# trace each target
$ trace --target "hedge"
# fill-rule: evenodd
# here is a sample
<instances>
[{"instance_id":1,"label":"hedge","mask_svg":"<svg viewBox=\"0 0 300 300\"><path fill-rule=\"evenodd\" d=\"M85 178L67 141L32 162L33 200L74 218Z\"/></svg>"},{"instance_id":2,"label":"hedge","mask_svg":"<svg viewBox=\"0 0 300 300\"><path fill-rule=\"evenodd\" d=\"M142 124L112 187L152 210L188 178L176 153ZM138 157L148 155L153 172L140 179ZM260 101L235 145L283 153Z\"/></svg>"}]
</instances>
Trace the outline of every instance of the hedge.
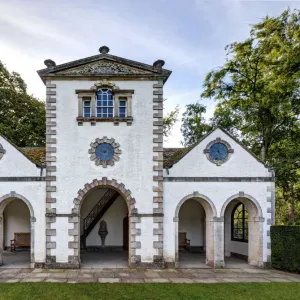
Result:
<instances>
[{"instance_id":1,"label":"hedge","mask_svg":"<svg viewBox=\"0 0 300 300\"><path fill-rule=\"evenodd\" d=\"M271 226L271 238L272 252L271 257L272 267L293 272L300 272L300 226Z\"/></svg>"}]
</instances>

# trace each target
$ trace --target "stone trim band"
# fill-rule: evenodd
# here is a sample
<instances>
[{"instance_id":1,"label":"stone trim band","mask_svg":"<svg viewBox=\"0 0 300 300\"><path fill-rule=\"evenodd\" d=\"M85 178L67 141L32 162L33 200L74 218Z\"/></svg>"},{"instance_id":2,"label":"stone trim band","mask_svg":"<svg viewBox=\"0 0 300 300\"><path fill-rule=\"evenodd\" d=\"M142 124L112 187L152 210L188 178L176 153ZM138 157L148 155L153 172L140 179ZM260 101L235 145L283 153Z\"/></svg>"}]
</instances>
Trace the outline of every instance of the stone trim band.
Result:
<instances>
[{"instance_id":1,"label":"stone trim band","mask_svg":"<svg viewBox=\"0 0 300 300\"><path fill-rule=\"evenodd\" d=\"M164 177L163 180L165 182L274 182L274 177Z\"/></svg>"},{"instance_id":2,"label":"stone trim band","mask_svg":"<svg viewBox=\"0 0 300 300\"><path fill-rule=\"evenodd\" d=\"M0 177L0 182L5 182L14 181L12 182L18 181L22 182L27 181L46 181L46 177L41 177L35 176L37 177L32 176L34 177Z\"/></svg>"}]
</instances>

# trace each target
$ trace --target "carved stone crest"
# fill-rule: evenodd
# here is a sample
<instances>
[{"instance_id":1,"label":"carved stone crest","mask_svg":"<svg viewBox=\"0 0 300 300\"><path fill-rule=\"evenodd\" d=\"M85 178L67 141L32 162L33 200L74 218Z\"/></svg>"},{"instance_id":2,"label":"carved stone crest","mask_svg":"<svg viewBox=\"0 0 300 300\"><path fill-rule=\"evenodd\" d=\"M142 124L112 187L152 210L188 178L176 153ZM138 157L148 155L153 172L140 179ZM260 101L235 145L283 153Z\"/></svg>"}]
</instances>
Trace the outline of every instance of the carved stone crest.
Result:
<instances>
[{"instance_id":1,"label":"carved stone crest","mask_svg":"<svg viewBox=\"0 0 300 300\"><path fill-rule=\"evenodd\" d=\"M120 88L113 82L109 81L106 79L103 80L98 82L97 82L89 89L95 89L97 90L101 88L108 88L112 90L117 90Z\"/></svg>"},{"instance_id":2,"label":"carved stone crest","mask_svg":"<svg viewBox=\"0 0 300 300\"><path fill-rule=\"evenodd\" d=\"M84 66L59 72L56 74L71 75L122 75L126 75L151 74L151 72L145 70L141 70L137 68L131 67L115 62L114 62L107 60L99 60L101 61L93 62Z\"/></svg>"}]
</instances>

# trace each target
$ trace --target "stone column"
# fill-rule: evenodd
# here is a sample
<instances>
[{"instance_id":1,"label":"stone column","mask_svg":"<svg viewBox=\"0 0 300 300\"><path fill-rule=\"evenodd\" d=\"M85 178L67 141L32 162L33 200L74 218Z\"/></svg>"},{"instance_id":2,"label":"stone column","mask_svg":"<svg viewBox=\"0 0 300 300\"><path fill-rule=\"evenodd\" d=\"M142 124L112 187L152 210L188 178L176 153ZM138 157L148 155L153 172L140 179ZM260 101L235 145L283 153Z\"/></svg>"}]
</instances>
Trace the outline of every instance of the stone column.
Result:
<instances>
[{"instance_id":1,"label":"stone column","mask_svg":"<svg viewBox=\"0 0 300 300\"><path fill-rule=\"evenodd\" d=\"M3 232L4 228L3 223L3 212L0 217L0 265L4 264L3 263L3 247L4 249L3 240L3 234L4 236Z\"/></svg>"},{"instance_id":2,"label":"stone column","mask_svg":"<svg viewBox=\"0 0 300 300\"><path fill-rule=\"evenodd\" d=\"M263 267L264 265L262 255L263 241L262 243L263 235L263 226L264 218L258 217L252 217L254 218L249 218L248 223L249 228L248 239L248 261L250 265L253 265L259 267Z\"/></svg>"},{"instance_id":3,"label":"stone column","mask_svg":"<svg viewBox=\"0 0 300 300\"><path fill-rule=\"evenodd\" d=\"M34 231L36 219L35 217L30 217L30 223L31 229L30 234L31 238L30 247L30 256L31 268L34 268L35 266L35 260L34 256L35 248L35 229Z\"/></svg>"},{"instance_id":4,"label":"stone column","mask_svg":"<svg viewBox=\"0 0 300 300\"><path fill-rule=\"evenodd\" d=\"M213 262L214 268L224 268L225 265L224 260L224 217L214 217L213 220L213 230L214 250L214 258Z\"/></svg>"}]
</instances>

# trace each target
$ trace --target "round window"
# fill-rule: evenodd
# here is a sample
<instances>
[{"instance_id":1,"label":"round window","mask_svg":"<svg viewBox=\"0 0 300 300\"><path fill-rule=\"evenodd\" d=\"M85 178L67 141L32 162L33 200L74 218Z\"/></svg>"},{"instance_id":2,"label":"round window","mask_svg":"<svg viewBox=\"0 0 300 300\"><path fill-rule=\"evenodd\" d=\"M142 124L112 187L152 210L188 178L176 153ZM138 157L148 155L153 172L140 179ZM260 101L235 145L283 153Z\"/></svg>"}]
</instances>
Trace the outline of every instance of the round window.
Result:
<instances>
[{"instance_id":1,"label":"round window","mask_svg":"<svg viewBox=\"0 0 300 300\"><path fill-rule=\"evenodd\" d=\"M100 160L107 161L113 158L115 151L114 147L110 144L108 143L104 143L100 144L96 147L95 152L96 155Z\"/></svg>"}]
</instances>

